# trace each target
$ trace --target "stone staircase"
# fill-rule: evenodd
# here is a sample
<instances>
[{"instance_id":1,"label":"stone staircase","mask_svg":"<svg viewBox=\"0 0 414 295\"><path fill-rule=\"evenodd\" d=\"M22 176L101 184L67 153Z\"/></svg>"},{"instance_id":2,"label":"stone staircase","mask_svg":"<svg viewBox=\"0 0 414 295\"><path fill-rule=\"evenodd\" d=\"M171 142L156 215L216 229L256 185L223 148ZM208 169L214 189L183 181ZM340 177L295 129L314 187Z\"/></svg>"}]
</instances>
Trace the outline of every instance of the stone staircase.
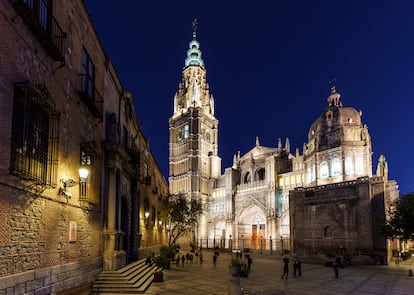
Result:
<instances>
[{"instance_id":1,"label":"stone staircase","mask_svg":"<svg viewBox=\"0 0 414 295\"><path fill-rule=\"evenodd\" d=\"M136 262L131 263L120 269L115 271L104 271L101 273L93 284L91 294L97 295L98 294L104 294L108 295L113 294L137 294L144 293L145 291L153 281L154 273L155 272L161 269L154 265L150 266L145 263L145 258Z\"/></svg>"}]
</instances>

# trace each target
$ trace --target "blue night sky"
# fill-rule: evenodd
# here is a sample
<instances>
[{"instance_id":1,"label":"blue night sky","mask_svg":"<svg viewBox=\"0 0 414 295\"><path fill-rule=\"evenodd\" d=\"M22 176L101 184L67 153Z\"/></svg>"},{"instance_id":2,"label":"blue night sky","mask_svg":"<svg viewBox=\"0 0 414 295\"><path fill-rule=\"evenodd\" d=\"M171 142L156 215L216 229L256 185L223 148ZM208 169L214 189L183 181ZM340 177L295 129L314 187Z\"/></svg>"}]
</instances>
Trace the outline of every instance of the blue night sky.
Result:
<instances>
[{"instance_id":1,"label":"blue night sky","mask_svg":"<svg viewBox=\"0 0 414 295\"><path fill-rule=\"evenodd\" d=\"M414 92L414 3L410 1L356 1L298 1L222 1L212 0L131 1L85 0L88 9L107 54L114 63L125 89L133 94L138 121L142 121L143 134L150 140L150 146L164 176L168 181L168 120L173 110L173 97L178 88L189 42L192 38L191 23L196 16L199 24L197 34L207 71L207 80L215 100L215 114L219 122L219 154L222 159L222 170L232 164L233 155L239 150L242 155L254 147L256 135L263 146L277 146L277 139L289 137L292 149L299 147L301 151L311 125L325 109L330 91L329 81L336 78L336 86L344 106L351 106L363 112L362 121L369 126L373 150L373 174L380 154L384 154L388 162L390 178L398 181L401 193L414 192L414 185L411 169L414 165L414 136L412 119Z\"/></svg>"}]
</instances>

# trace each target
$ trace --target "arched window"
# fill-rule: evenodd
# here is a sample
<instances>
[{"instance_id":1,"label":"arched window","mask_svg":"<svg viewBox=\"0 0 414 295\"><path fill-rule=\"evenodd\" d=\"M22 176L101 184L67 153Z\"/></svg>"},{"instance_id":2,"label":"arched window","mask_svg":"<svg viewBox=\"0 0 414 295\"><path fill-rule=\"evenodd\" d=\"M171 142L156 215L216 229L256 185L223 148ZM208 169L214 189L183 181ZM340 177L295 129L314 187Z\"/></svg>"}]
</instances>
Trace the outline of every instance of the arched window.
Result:
<instances>
[{"instance_id":1,"label":"arched window","mask_svg":"<svg viewBox=\"0 0 414 295\"><path fill-rule=\"evenodd\" d=\"M308 167L307 170L307 176L306 174L307 178L306 176L307 182L308 183L310 183L312 181L311 168L312 167Z\"/></svg>"},{"instance_id":2,"label":"arched window","mask_svg":"<svg viewBox=\"0 0 414 295\"><path fill-rule=\"evenodd\" d=\"M363 161L362 157L358 157L356 160L355 165L355 173L359 175L363 174L364 167L363 162Z\"/></svg>"},{"instance_id":3,"label":"arched window","mask_svg":"<svg viewBox=\"0 0 414 295\"><path fill-rule=\"evenodd\" d=\"M341 163L340 159L336 158L335 157L332 161L331 166L332 164L332 176L342 175L341 171L342 170Z\"/></svg>"},{"instance_id":4,"label":"arched window","mask_svg":"<svg viewBox=\"0 0 414 295\"><path fill-rule=\"evenodd\" d=\"M316 178L316 173L315 164L312 164L311 169L311 181L314 181Z\"/></svg>"},{"instance_id":5,"label":"arched window","mask_svg":"<svg viewBox=\"0 0 414 295\"><path fill-rule=\"evenodd\" d=\"M325 161L320 164L320 178L325 178L329 177L329 167L328 162Z\"/></svg>"},{"instance_id":6,"label":"arched window","mask_svg":"<svg viewBox=\"0 0 414 295\"><path fill-rule=\"evenodd\" d=\"M264 180L265 178L265 169L263 168L261 168L256 171L255 180L260 181Z\"/></svg>"},{"instance_id":7,"label":"arched window","mask_svg":"<svg viewBox=\"0 0 414 295\"><path fill-rule=\"evenodd\" d=\"M184 137L185 139L189 137L189 125L188 124L184 126Z\"/></svg>"},{"instance_id":8,"label":"arched window","mask_svg":"<svg viewBox=\"0 0 414 295\"><path fill-rule=\"evenodd\" d=\"M324 238L331 238L333 237L332 228L331 230L330 226L325 226L324 229Z\"/></svg>"},{"instance_id":9,"label":"arched window","mask_svg":"<svg viewBox=\"0 0 414 295\"><path fill-rule=\"evenodd\" d=\"M244 183L250 183L251 181L251 175L248 171L248 174L247 172L244 178Z\"/></svg>"},{"instance_id":10,"label":"arched window","mask_svg":"<svg viewBox=\"0 0 414 295\"><path fill-rule=\"evenodd\" d=\"M348 157L345 160L345 173L348 174L353 174L354 172L353 163L352 158Z\"/></svg>"}]
</instances>

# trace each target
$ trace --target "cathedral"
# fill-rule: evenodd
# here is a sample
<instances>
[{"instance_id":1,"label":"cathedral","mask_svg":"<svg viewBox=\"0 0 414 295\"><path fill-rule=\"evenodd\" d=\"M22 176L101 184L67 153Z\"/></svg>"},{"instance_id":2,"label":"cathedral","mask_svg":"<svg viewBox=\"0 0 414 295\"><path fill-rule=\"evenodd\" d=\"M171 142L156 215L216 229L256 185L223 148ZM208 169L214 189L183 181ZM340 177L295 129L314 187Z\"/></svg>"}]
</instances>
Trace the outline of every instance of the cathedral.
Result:
<instances>
[{"instance_id":1,"label":"cathedral","mask_svg":"<svg viewBox=\"0 0 414 295\"><path fill-rule=\"evenodd\" d=\"M326 108L309 128L308 138L301 151L297 148L292 152L288 138L284 142L279 138L276 147L262 146L258 137L254 146L245 154L235 153L232 166L221 170L221 159L218 155L218 121L214 114L214 97L210 92L206 77L206 69L194 29L182 72L182 78L174 98L173 114L169 121L169 187L171 195L182 194L200 200L207 209L194 228L194 238L202 247L211 246L230 247L234 249L281 247L306 256L328 251L364 255L368 260L375 256L383 258L388 257L389 243L379 232L379 225L385 220L391 202L398 198L398 187L396 182L388 179L388 166L384 156L379 159L376 174L372 175L372 146L368 127L361 121L362 113L351 107L343 106L340 95L332 83Z\"/></svg>"}]
</instances>

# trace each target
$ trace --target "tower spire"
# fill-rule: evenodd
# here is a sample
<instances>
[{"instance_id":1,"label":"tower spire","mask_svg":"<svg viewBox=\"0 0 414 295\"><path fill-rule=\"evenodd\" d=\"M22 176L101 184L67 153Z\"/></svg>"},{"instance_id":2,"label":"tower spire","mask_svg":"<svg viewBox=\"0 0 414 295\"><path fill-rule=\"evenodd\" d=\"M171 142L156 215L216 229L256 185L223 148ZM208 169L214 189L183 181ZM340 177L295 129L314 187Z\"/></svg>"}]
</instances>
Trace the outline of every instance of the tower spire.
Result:
<instances>
[{"instance_id":1,"label":"tower spire","mask_svg":"<svg viewBox=\"0 0 414 295\"><path fill-rule=\"evenodd\" d=\"M193 37L192 41L189 44L189 48L187 52L187 57L185 61L185 67L192 66L197 66L204 67L204 63L201 57L203 55L202 54L199 48L200 46L196 38L197 36L198 22L197 18L195 18L192 23L192 27L193 33L192 32Z\"/></svg>"}]
</instances>

